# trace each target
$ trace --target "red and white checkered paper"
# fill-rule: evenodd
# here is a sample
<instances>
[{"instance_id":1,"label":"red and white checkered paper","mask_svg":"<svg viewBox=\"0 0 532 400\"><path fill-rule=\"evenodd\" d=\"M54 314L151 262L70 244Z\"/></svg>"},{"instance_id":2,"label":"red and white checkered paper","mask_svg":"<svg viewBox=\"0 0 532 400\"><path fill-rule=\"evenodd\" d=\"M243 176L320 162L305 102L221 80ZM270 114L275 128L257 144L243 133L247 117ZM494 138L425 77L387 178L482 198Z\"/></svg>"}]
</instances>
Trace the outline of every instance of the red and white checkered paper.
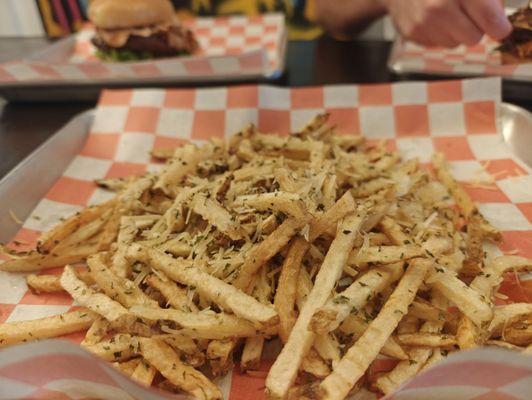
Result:
<instances>
[{"instance_id":1,"label":"red and white checkered paper","mask_svg":"<svg viewBox=\"0 0 532 400\"><path fill-rule=\"evenodd\" d=\"M484 75L501 76L507 79L513 79L523 81L532 81L532 63L502 65L500 53L494 50L499 46L499 43L485 36L480 43L474 46L459 46L453 49L435 48L426 48L410 42L404 42L401 38L396 42L392 51L390 66L394 71L405 73L419 73L445 75L470 76Z\"/></svg>"},{"instance_id":2,"label":"red and white checkered paper","mask_svg":"<svg viewBox=\"0 0 532 400\"><path fill-rule=\"evenodd\" d=\"M257 124L261 131L285 133L296 130L318 112L328 111L341 134L363 134L370 140L388 140L389 149L397 150L406 158L417 157L426 164L435 150L445 153L458 180L485 179L492 173L497 179L490 188L464 186L487 219L503 232L504 242L500 249L493 247L486 249L491 254L500 254L502 250L532 258L532 171L513 158L497 130L497 117L500 100L500 78L484 78L475 80L399 83L393 84L332 86L288 89L266 86L238 86L226 88L113 90L103 92L88 139L83 149L37 207L16 236L20 250L33 245L40 232L48 229L64 217L88 205L104 201L113 195L94 186L93 179L144 173L161 167L149 155L152 148L172 148L188 140L200 142L211 137L226 138L250 122ZM114 398L146 398L134 385L78 350L47 342L3 350L0 354L0 394L21 389L19 398L77 398L71 390L85 391L93 387L129 393ZM407 384L393 399L456 399L473 400L502 399L506 400L529 399L532 385L532 359L484 350L473 353L465 353ZM29 291L22 275L0 272L0 322L32 319L68 311L73 305L67 294L35 295ZM219 382L229 400L262 399L264 377L241 374L238 368ZM509 275L499 290L513 301L532 301L532 280L517 282L515 276ZM377 360L372 366L370 375L390 366L390 360ZM265 377L272 355L267 353L261 367ZM74 334L66 338L78 343L84 334ZM357 400L375 397L370 394Z\"/></svg>"},{"instance_id":3,"label":"red and white checkered paper","mask_svg":"<svg viewBox=\"0 0 532 400\"><path fill-rule=\"evenodd\" d=\"M201 48L198 54L194 55L136 62L123 62L119 63L103 62L94 55L95 49L90 41L94 34L94 29L89 25L74 36L62 40L29 59L0 64L0 85L11 85L19 83L50 81L61 83L81 83L96 80L112 81L117 80L161 80L174 82L253 77L269 77L283 70L286 39L284 16L280 14L266 14L258 16L237 16L189 19L182 23L195 33Z\"/></svg>"}]
</instances>

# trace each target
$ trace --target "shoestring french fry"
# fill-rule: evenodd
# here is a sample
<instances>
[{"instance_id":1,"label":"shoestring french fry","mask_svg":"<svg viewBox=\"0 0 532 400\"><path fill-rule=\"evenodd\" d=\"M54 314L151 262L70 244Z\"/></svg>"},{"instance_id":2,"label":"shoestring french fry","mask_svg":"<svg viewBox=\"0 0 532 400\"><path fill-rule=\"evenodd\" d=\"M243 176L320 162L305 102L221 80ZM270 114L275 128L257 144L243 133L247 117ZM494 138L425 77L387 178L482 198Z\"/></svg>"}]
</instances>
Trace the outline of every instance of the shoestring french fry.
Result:
<instances>
[{"instance_id":1,"label":"shoestring french fry","mask_svg":"<svg viewBox=\"0 0 532 400\"><path fill-rule=\"evenodd\" d=\"M365 211L361 210L356 213L347 215L339 224L336 237L332 243L320 269L310 292L288 339L280 354L270 369L266 382L267 395L272 398L284 398L295 379L299 368L303 359L310 349L314 338L314 334L309 329L311 319L316 310L325 303L341 273L343 266L347 260L348 254L354 243L356 235L366 215Z\"/></svg>"},{"instance_id":2,"label":"shoestring french fry","mask_svg":"<svg viewBox=\"0 0 532 400\"><path fill-rule=\"evenodd\" d=\"M135 306L130 309L131 313L139 318L149 321L164 321L173 322L178 325L178 329L171 329L177 333L181 333L195 338L210 339L223 339L235 337L249 337L255 335L257 331L252 324L231 314L219 313L215 313L211 311L193 313L172 309L165 309L139 306Z\"/></svg>"},{"instance_id":3,"label":"shoestring french fry","mask_svg":"<svg viewBox=\"0 0 532 400\"><path fill-rule=\"evenodd\" d=\"M26 282L29 288L31 288L34 292L39 293L51 293L64 291L59 281L60 277L59 275L39 275L31 274L26 277Z\"/></svg>"},{"instance_id":4,"label":"shoestring french fry","mask_svg":"<svg viewBox=\"0 0 532 400\"><path fill-rule=\"evenodd\" d=\"M72 216L41 235L37 243L37 250L44 254L51 251L55 247L61 243L63 239L68 237L82 226L86 226L89 223L99 218L104 212L109 210L116 204L116 200L114 199L96 206L90 207Z\"/></svg>"},{"instance_id":5,"label":"shoestring french fry","mask_svg":"<svg viewBox=\"0 0 532 400\"><path fill-rule=\"evenodd\" d=\"M60 279L62 287L81 305L99 314L111 322L116 321L120 318L128 315L128 310L120 304L104 294L99 292L88 286L85 282L78 278L73 268L66 265Z\"/></svg>"},{"instance_id":6,"label":"shoestring french fry","mask_svg":"<svg viewBox=\"0 0 532 400\"><path fill-rule=\"evenodd\" d=\"M111 209L106 211L99 217L85 225L80 225L77 230L73 232L52 248L49 252L61 253L63 249L66 249L79 243L84 242L91 238L93 238L99 234L98 241L99 242L103 233L99 233L105 230L105 227L109 222L112 217L113 210Z\"/></svg>"},{"instance_id":7,"label":"shoestring french fry","mask_svg":"<svg viewBox=\"0 0 532 400\"><path fill-rule=\"evenodd\" d=\"M357 314L362 311L367 302L374 296L390 285L402 275L403 271L403 266L401 262L400 264L379 267L370 270L355 281L346 289L330 299L324 306L319 308L313 316L310 325L312 330L316 333L322 335L328 332L335 330L348 315L353 314Z\"/></svg>"},{"instance_id":8,"label":"shoestring french fry","mask_svg":"<svg viewBox=\"0 0 532 400\"><path fill-rule=\"evenodd\" d=\"M433 354L441 354L439 348L434 349L430 348L423 348L415 347L408 350L408 359L400 362L390 371L379 377L375 384L378 389L385 394L388 394L392 392L403 383L417 374L426 364ZM420 329L420 334L434 334L440 331L444 324L440 322L426 322ZM404 334L397 336L400 341L402 336L410 334Z\"/></svg>"},{"instance_id":9,"label":"shoestring french fry","mask_svg":"<svg viewBox=\"0 0 532 400\"><path fill-rule=\"evenodd\" d=\"M127 216L121 216L120 221L119 230L117 238L117 249L112 259L112 269L115 274L123 278L127 277L129 266L125 258L125 254L127 250L127 245L133 241L139 229L133 217Z\"/></svg>"},{"instance_id":10,"label":"shoestring french fry","mask_svg":"<svg viewBox=\"0 0 532 400\"><path fill-rule=\"evenodd\" d=\"M309 217L303 218L288 218L263 241L252 249L245 262L240 269L233 285L238 288L246 292L250 290L256 273L265 263L281 250L300 229L307 224Z\"/></svg>"},{"instance_id":11,"label":"shoestring french fry","mask_svg":"<svg viewBox=\"0 0 532 400\"><path fill-rule=\"evenodd\" d=\"M136 337L126 334L116 334L116 335L107 340L92 344L85 344L83 347L95 355L105 360L121 362L136 356L139 352L139 345Z\"/></svg>"},{"instance_id":12,"label":"shoestring french fry","mask_svg":"<svg viewBox=\"0 0 532 400\"><path fill-rule=\"evenodd\" d=\"M496 337L502 334L504 327L512 324L516 320L523 317L532 316L532 303L515 303L497 307L494 310L494 315L487 329L488 337Z\"/></svg>"},{"instance_id":13,"label":"shoestring french fry","mask_svg":"<svg viewBox=\"0 0 532 400\"><path fill-rule=\"evenodd\" d=\"M532 353L532 305L525 303L496 304L508 299L498 290L507 273L517 278L532 269L532 260L513 255L495 256L491 248L502 236L484 217L457 180L441 153L433 157L434 172L423 166L418 159L401 160L397 152L389 151L385 141L370 143L360 136L337 134L326 113L318 114L303 128L285 137L262 132L251 124L227 140L213 139L202 145L188 144L169 150L154 149L152 155L167 162L160 170L137 177L98 180L97 185L115 193L111 200L81 210L40 235L36 249L24 252L0 244L0 252L8 259L0 265L1 271L30 273L25 280L35 295L66 292L84 309L30 321L10 321L0 324L0 346L88 330L81 345L145 386L154 385L203 400L221 400L221 390L208 378L226 375L236 365L252 377L266 378L265 389L268 400L340 400L362 389L388 394L451 352L485 345ZM399 361L395 367L374 379L360 379L379 354ZM258 369L270 360L270 342L279 340L283 347L268 373ZM44 269L65 266L60 275L35 273Z\"/></svg>"},{"instance_id":14,"label":"shoestring french fry","mask_svg":"<svg viewBox=\"0 0 532 400\"><path fill-rule=\"evenodd\" d=\"M418 319L407 314L398 324L396 331L397 334L409 334L418 332L420 327L419 328L420 323L419 319Z\"/></svg>"},{"instance_id":15,"label":"shoestring french fry","mask_svg":"<svg viewBox=\"0 0 532 400\"><path fill-rule=\"evenodd\" d=\"M120 362L118 361L112 362L112 365L121 372L127 376L131 377L142 360L142 359L138 357L126 361Z\"/></svg>"},{"instance_id":16,"label":"shoestring french fry","mask_svg":"<svg viewBox=\"0 0 532 400\"><path fill-rule=\"evenodd\" d=\"M81 309L63 314L40 318L33 320L10 322L0 324L0 347L4 347L9 345L28 342L55 337L85 330L90 327L93 322L97 318L97 314L85 309Z\"/></svg>"},{"instance_id":17,"label":"shoestring french fry","mask_svg":"<svg viewBox=\"0 0 532 400\"><path fill-rule=\"evenodd\" d=\"M369 240L368 244L370 245L368 246L387 246L391 245L391 243L389 239L384 233L376 232L370 232L363 236L360 236L355 243L355 247L361 247L363 246L365 237L367 236Z\"/></svg>"},{"instance_id":18,"label":"shoestring french fry","mask_svg":"<svg viewBox=\"0 0 532 400\"><path fill-rule=\"evenodd\" d=\"M206 355L209 361L210 368L213 376L221 376L226 374L233 366L232 354L238 342L234 339L224 339L222 340L211 340L206 350ZM252 339L260 337L258 336L253 336Z\"/></svg>"},{"instance_id":19,"label":"shoestring french fry","mask_svg":"<svg viewBox=\"0 0 532 400\"><path fill-rule=\"evenodd\" d=\"M477 326L472 322L470 318L465 315L461 315L458 323L456 333L457 343L460 349L469 349L477 347L478 343L482 341L482 339L479 334L479 330Z\"/></svg>"},{"instance_id":20,"label":"shoestring french fry","mask_svg":"<svg viewBox=\"0 0 532 400\"><path fill-rule=\"evenodd\" d=\"M424 252L422 248L416 245L405 245L401 246L377 246L369 247L359 251L353 251L348 259L348 264L357 266L365 263L384 264L389 264L407 260L424 255Z\"/></svg>"},{"instance_id":21,"label":"shoestring french fry","mask_svg":"<svg viewBox=\"0 0 532 400\"><path fill-rule=\"evenodd\" d=\"M466 249L466 258L463 263L462 273L469 275L475 276L482 272L484 259L483 252L483 244L485 237L484 233L479 223L479 215L475 214L470 217L469 223L467 226Z\"/></svg>"},{"instance_id":22,"label":"shoestring french fry","mask_svg":"<svg viewBox=\"0 0 532 400\"><path fill-rule=\"evenodd\" d=\"M519 346L527 345L532 342L532 318L529 318L522 321L519 321L511 325L506 327L503 331L501 335L505 342L510 343L514 345Z\"/></svg>"},{"instance_id":23,"label":"shoestring french fry","mask_svg":"<svg viewBox=\"0 0 532 400\"><path fill-rule=\"evenodd\" d=\"M522 352L525 354L532 355L532 344L529 344Z\"/></svg>"},{"instance_id":24,"label":"shoestring french fry","mask_svg":"<svg viewBox=\"0 0 532 400\"><path fill-rule=\"evenodd\" d=\"M301 311L308 296L312 290L313 284L310 276L306 269L301 269L300 274L299 272L298 282L296 290L296 302L299 312Z\"/></svg>"},{"instance_id":25,"label":"shoestring french fry","mask_svg":"<svg viewBox=\"0 0 532 400\"><path fill-rule=\"evenodd\" d=\"M165 169L158 177L157 181L154 186L155 189L160 189L169 194L173 193L176 188L178 188L178 184L186 175L195 171L197 165L203 160L210 156L208 149L201 150L196 146L192 144L188 144L176 149Z\"/></svg>"},{"instance_id":26,"label":"shoestring french fry","mask_svg":"<svg viewBox=\"0 0 532 400\"><path fill-rule=\"evenodd\" d=\"M242 230L236 221L233 220L231 214L216 201L211 198L201 194L198 194L194 196L192 203L192 210L216 227L219 231L227 235L233 240L238 240L242 238L243 234Z\"/></svg>"},{"instance_id":27,"label":"shoestring french fry","mask_svg":"<svg viewBox=\"0 0 532 400\"><path fill-rule=\"evenodd\" d=\"M172 334L164 334L160 335L151 336L155 339L159 339L170 345L170 346L178 351L188 355L194 355L202 352L201 350L193 339L189 337L184 335Z\"/></svg>"},{"instance_id":28,"label":"shoestring french fry","mask_svg":"<svg viewBox=\"0 0 532 400\"><path fill-rule=\"evenodd\" d=\"M492 308L489 302L489 298L478 292L459 279L456 275L442 266L437 266L428 276L427 283L437 290L453 303L479 327L489 323L493 316Z\"/></svg>"},{"instance_id":29,"label":"shoestring french fry","mask_svg":"<svg viewBox=\"0 0 532 400\"><path fill-rule=\"evenodd\" d=\"M482 273L476 276L470 285L470 286L490 299L493 291L502 281L504 273L513 271L518 272L523 272L532 270L532 260L523 257L515 256L501 256L488 261Z\"/></svg>"},{"instance_id":30,"label":"shoestring french fry","mask_svg":"<svg viewBox=\"0 0 532 400\"><path fill-rule=\"evenodd\" d=\"M450 170L449 166L442 153L436 153L432 158L432 162L438 179L444 184L452 195L457 205L462 213L466 218L470 218L472 214L477 212L477 207L462 187L458 183L453 176Z\"/></svg>"},{"instance_id":31,"label":"shoestring french fry","mask_svg":"<svg viewBox=\"0 0 532 400\"><path fill-rule=\"evenodd\" d=\"M421 300L415 300L411 305L408 312L408 315L422 320L436 322L445 320L450 317L445 311L437 308L433 305L425 301Z\"/></svg>"},{"instance_id":32,"label":"shoestring french fry","mask_svg":"<svg viewBox=\"0 0 532 400\"><path fill-rule=\"evenodd\" d=\"M60 292L64 291L64 290L60 283L60 275L45 275L47 274L40 275L30 274L26 276L26 283L31 289L37 293L51 293ZM88 271L82 270L78 270L77 273L79 278L88 284L94 284L94 282Z\"/></svg>"},{"instance_id":33,"label":"shoestring french fry","mask_svg":"<svg viewBox=\"0 0 532 400\"><path fill-rule=\"evenodd\" d=\"M274 305L279 315L279 335L283 343L287 341L296 319L295 304L296 306L297 288L299 275L303 258L308 247L308 243L303 238L299 237L294 239L291 244L283 263L275 295Z\"/></svg>"},{"instance_id":34,"label":"shoestring french fry","mask_svg":"<svg viewBox=\"0 0 532 400\"><path fill-rule=\"evenodd\" d=\"M149 297L132 281L114 274L107 265L102 253L89 257L87 261L87 267L90 274L94 281L104 293L127 308L137 305L144 306L158 306L157 302Z\"/></svg>"},{"instance_id":35,"label":"shoestring french fry","mask_svg":"<svg viewBox=\"0 0 532 400\"><path fill-rule=\"evenodd\" d=\"M83 340L80 344L83 346L86 345L92 345L101 342L107 335L110 329L110 325L108 321L104 318L98 317L91 325L87 331Z\"/></svg>"},{"instance_id":36,"label":"shoestring french fry","mask_svg":"<svg viewBox=\"0 0 532 400\"><path fill-rule=\"evenodd\" d=\"M290 215L296 218L305 218L306 211L305 206L299 195L293 193L283 192L279 191L279 192L251 195L238 196L233 203L233 206L238 207L251 207L261 211L268 211L281 212L287 215Z\"/></svg>"},{"instance_id":37,"label":"shoestring french fry","mask_svg":"<svg viewBox=\"0 0 532 400\"><path fill-rule=\"evenodd\" d=\"M489 340L485 342L485 346L489 346L503 348L508 350L517 351L524 351L522 347L518 346L506 341L498 340Z\"/></svg>"},{"instance_id":38,"label":"shoestring french fry","mask_svg":"<svg viewBox=\"0 0 532 400\"><path fill-rule=\"evenodd\" d=\"M270 325L276 324L278 320L278 316L273 308L262 304L250 296L244 293L233 286L222 281L204 272L193 265L183 266L171 257L157 250L151 249L136 245L132 245L128 250L127 256L131 259L142 260L164 272L171 278L183 284L195 287L200 293L221 306L232 311L238 316L259 324Z\"/></svg>"},{"instance_id":39,"label":"shoestring french fry","mask_svg":"<svg viewBox=\"0 0 532 400\"><path fill-rule=\"evenodd\" d=\"M408 356L406 360L401 361L390 371L380 376L374 385L382 392L386 394L390 393L402 384L413 377L419 372L431 364L437 362L442 358L441 351L439 348L424 348L414 347L408 349ZM440 318L436 320L424 322L418 332L422 334L437 334L441 332L445 325L445 321ZM432 291L429 305L437 309L442 309L448 307L448 301L436 291ZM414 303L427 304L418 300L411 303L411 307Z\"/></svg>"},{"instance_id":40,"label":"shoestring french fry","mask_svg":"<svg viewBox=\"0 0 532 400\"><path fill-rule=\"evenodd\" d=\"M133 380L142 385L146 387L150 387L157 372L157 370L146 361L142 358L133 372L130 376Z\"/></svg>"},{"instance_id":41,"label":"shoestring french fry","mask_svg":"<svg viewBox=\"0 0 532 400\"><path fill-rule=\"evenodd\" d=\"M405 334L401 334L397 335L397 339L401 344L405 346L426 347L446 347L453 346L457 343L456 337L449 335L439 334L425 333L421 333Z\"/></svg>"},{"instance_id":42,"label":"shoestring french fry","mask_svg":"<svg viewBox=\"0 0 532 400\"><path fill-rule=\"evenodd\" d=\"M328 210L333 206L336 201L337 186L337 177L333 174L328 174L325 178L322 187L322 203L324 207L324 210Z\"/></svg>"},{"instance_id":43,"label":"shoestring french fry","mask_svg":"<svg viewBox=\"0 0 532 400\"><path fill-rule=\"evenodd\" d=\"M308 137L319 138L319 135L323 133L321 128L328 128L326 124L331 114L328 113L320 113L311 119L301 130L301 131L296 133L297 137L300 137L304 138Z\"/></svg>"},{"instance_id":44,"label":"shoestring french fry","mask_svg":"<svg viewBox=\"0 0 532 400\"><path fill-rule=\"evenodd\" d=\"M364 315L365 320L356 315L349 315L339 327L339 332L348 335L352 339L356 340L362 336L367 329L372 316L368 315ZM407 360L408 356L394 336L390 336L384 344L380 352L382 355L399 360Z\"/></svg>"},{"instance_id":45,"label":"shoestring french fry","mask_svg":"<svg viewBox=\"0 0 532 400\"><path fill-rule=\"evenodd\" d=\"M118 192L124 189L131 180L135 178L132 177L126 178L108 178L96 179L95 182L98 186L104 189L114 192ZM155 158L164 159L169 157L157 157L154 155Z\"/></svg>"},{"instance_id":46,"label":"shoestring french fry","mask_svg":"<svg viewBox=\"0 0 532 400\"><path fill-rule=\"evenodd\" d=\"M322 359L329 363L334 367L336 363L340 360L341 356L341 348L340 344L335 337L331 334L324 335L316 335L313 346Z\"/></svg>"},{"instance_id":47,"label":"shoestring french fry","mask_svg":"<svg viewBox=\"0 0 532 400\"><path fill-rule=\"evenodd\" d=\"M350 193L346 192L334 205L321 215L311 222L309 232L309 242L313 242L324 233L331 229L335 229L338 222L348 214L355 211L356 207L355 201Z\"/></svg>"},{"instance_id":48,"label":"shoestring french fry","mask_svg":"<svg viewBox=\"0 0 532 400\"><path fill-rule=\"evenodd\" d=\"M243 371L252 370L258 370L260 363L262 355L264 344L264 336L256 336L254 337L247 338L242 352L241 361L240 366Z\"/></svg>"},{"instance_id":49,"label":"shoestring french fry","mask_svg":"<svg viewBox=\"0 0 532 400\"><path fill-rule=\"evenodd\" d=\"M300 367L302 371L315 377L315 378L322 379L329 375L331 371L329 366L313 347L311 348L301 362L301 366Z\"/></svg>"},{"instance_id":50,"label":"shoestring french fry","mask_svg":"<svg viewBox=\"0 0 532 400\"><path fill-rule=\"evenodd\" d=\"M424 279L430 267L430 261L414 259L410 264L394 291L377 316L370 324L362 336L347 352L336 366L331 374L320 383L320 391L322 398L327 400L344 399L357 381L363 375L399 322L407 312L409 304L414 300L417 291Z\"/></svg>"},{"instance_id":51,"label":"shoestring french fry","mask_svg":"<svg viewBox=\"0 0 532 400\"><path fill-rule=\"evenodd\" d=\"M189 311L199 311L198 307L193 302L189 301L187 294L187 290L178 286L177 284L169 279L165 280L162 279L156 275L151 275L146 278L145 281L149 286L159 291L164 297L169 305L178 310Z\"/></svg>"},{"instance_id":52,"label":"shoestring french fry","mask_svg":"<svg viewBox=\"0 0 532 400\"><path fill-rule=\"evenodd\" d=\"M73 248L63 253L59 254L54 253L44 254L35 251L22 258L15 258L8 260L2 264L0 264L0 270L11 272L32 272L64 265L81 263L85 261L87 257L98 252L97 243L91 243L86 245Z\"/></svg>"},{"instance_id":53,"label":"shoestring french fry","mask_svg":"<svg viewBox=\"0 0 532 400\"><path fill-rule=\"evenodd\" d=\"M439 350L440 349L436 349L434 350L433 350L432 354L424 365L422 366L421 371L423 371L435 365L439 362L445 359L446 355L449 354L447 351Z\"/></svg>"},{"instance_id":54,"label":"shoestring french fry","mask_svg":"<svg viewBox=\"0 0 532 400\"><path fill-rule=\"evenodd\" d=\"M289 193L293 193L297 194L301 184L296 181L296 177L292 175L291 171L286 168L279 167L274 170L273 173L275 181L279 184L281 190Z\"/></svg>"},{"instance_id":55,"label":"shoestring french fry","mask_svg":"<svg viewBox=\"0 0 532 400\"><path fill-rule=\"evenodd\" d=\"M222 400L222 395L219 389L206 377L202 373L190 366L184 364L170 346L159 340L143 338L139 338L140 347L140 351L143 357L158 371L173 384L187 393L191 394L196 398L202 400Z\"/></svg>"}]
</instances>

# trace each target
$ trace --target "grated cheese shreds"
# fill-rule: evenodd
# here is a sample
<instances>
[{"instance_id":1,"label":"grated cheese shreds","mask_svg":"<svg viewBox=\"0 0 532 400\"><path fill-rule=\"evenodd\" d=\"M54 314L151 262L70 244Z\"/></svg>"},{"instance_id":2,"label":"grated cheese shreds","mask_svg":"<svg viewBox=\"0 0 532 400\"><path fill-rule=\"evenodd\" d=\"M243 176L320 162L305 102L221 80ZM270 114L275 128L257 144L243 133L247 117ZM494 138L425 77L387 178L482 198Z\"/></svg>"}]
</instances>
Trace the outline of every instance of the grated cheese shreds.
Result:
<instances>
[{"instance_id":1,"label":"grated cheese shreds","mask_svg":"<svg viewBox=\"0 0 532 400\"><path fill-rule=\"evenodd\" d=\"M464 181L463 183L473 188L483 189L488 190L498 190L498 188L496 187L494 182L490 182L486 183L479 180L477 181Z\"/></svg>"},{"instance_id":2,"label":"grated cheese shreds","mask_svg":"<svg viewBox=\"0 0 532 400\"><path fill-rule=\"evenodd\" d=\"M517 176L525 176L526 174L522 169L515 167L514 166L514 170L513 170Z\"/></svg>"},{"instance_id":3,"label":"grated cheese shreds","mask_svg":"<svg viewBox=\"0 0 532 400\"><path fill-rule=\"evenodd\" d=\"M23 221L16 215L12 209L9 209L9 214L12 220L19 225L22 225L23 223Z\"/></svg>"},{"instance_id":4,"label":"grated cheese shreds","mask_svg":"<svg viewBox=\"0 0 532 400\"><path fill-rule=\"evenodd\" d=\"M423 236L426 231L427 230L438 215L438 213L437 212L433 212L421 225L421 227L415 238L416 241L419 241Z\"/></svg>"}]
</instances>

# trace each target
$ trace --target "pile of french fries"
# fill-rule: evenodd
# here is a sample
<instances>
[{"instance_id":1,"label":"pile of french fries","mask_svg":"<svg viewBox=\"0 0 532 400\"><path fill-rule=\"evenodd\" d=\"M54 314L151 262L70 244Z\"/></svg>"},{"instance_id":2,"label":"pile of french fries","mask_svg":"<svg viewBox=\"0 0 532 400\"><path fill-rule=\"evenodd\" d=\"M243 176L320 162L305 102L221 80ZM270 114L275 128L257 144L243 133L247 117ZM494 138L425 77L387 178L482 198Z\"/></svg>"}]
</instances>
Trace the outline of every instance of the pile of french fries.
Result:
<instances>
[{"instance_id":1,"label":"pile of french fries","mask_svg":"<svg viewBox=\"0 0 532 400\"><path fill-rule=\"evenodd\" d=\"M510 255L499 256L485 250L502 235L484 219L464 190L457 184L441 154L433 157L433 172L421 167L416 159L402 162L397 154L387 151L384 143L367 144L362 137L335 134L335 127L327 124L328 114L319 114L301 130L286 137L261 133L250 125L227 141L213 140L200 147L189 143L172 151L155 150L153 156L168 160L161 172L130 179L98 181L101 186L118 193L113 199L75 214L41 236L35 250L26 254L4 249L11 258L0 266L3 271L32 272L66 264L61 275L29 274L26 282L37 293L67 291L81 308L62 315L0 325L0 347L87 330L82 347L110 362L136 381L207 400L221 399L223 395L211 379L229 372L238 358L242 370L252 373L259 368L266 340L279 339L284 345L267 375L265 390L269 399L343 399L362 388L387 394L451 352L487 345L532 353L532 304L520 303L494 306L498 287L507 272L519 274L532 268L532 260ZM370 378L368 368L380 356L399 361L392 370Z\"/></svg>"}]
</instances>

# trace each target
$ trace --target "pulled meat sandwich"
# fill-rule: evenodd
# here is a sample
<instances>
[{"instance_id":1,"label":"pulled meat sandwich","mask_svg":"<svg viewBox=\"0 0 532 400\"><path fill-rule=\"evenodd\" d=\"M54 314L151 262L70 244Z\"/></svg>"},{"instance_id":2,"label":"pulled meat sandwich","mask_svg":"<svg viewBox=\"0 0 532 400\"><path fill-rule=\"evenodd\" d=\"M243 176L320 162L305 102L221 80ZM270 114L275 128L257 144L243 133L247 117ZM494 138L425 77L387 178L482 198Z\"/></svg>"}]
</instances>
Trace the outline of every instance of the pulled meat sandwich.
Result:
<instances>
[{"instance_id":1,"label":"pulled meat sandwich","mask_svg":"<svg viewBox=\"0 0 532 400\"><path fill-rule=\"evenodd\" d=\"M518 10L513 14L508 17L514 28L512 32L502 43L499 49L501 51L503 64L511 64L532 62L532 7L530 3L528 5Z\"/></svg>"},{"instance_id":2,"label":"pulled meat sandwich","mask_svg":"<svg viewBox=\"0 0 532 400\"><path fill-rule=\"evenodd\" d=\"M97 48L98 57L107 61L130 61L190 54L194 53L199 47L192 31L179 24L170 0L93 0L89 9L89 18L93 23L96 29L96 34L92 41Z\"/></svg>"}]
</instances>

